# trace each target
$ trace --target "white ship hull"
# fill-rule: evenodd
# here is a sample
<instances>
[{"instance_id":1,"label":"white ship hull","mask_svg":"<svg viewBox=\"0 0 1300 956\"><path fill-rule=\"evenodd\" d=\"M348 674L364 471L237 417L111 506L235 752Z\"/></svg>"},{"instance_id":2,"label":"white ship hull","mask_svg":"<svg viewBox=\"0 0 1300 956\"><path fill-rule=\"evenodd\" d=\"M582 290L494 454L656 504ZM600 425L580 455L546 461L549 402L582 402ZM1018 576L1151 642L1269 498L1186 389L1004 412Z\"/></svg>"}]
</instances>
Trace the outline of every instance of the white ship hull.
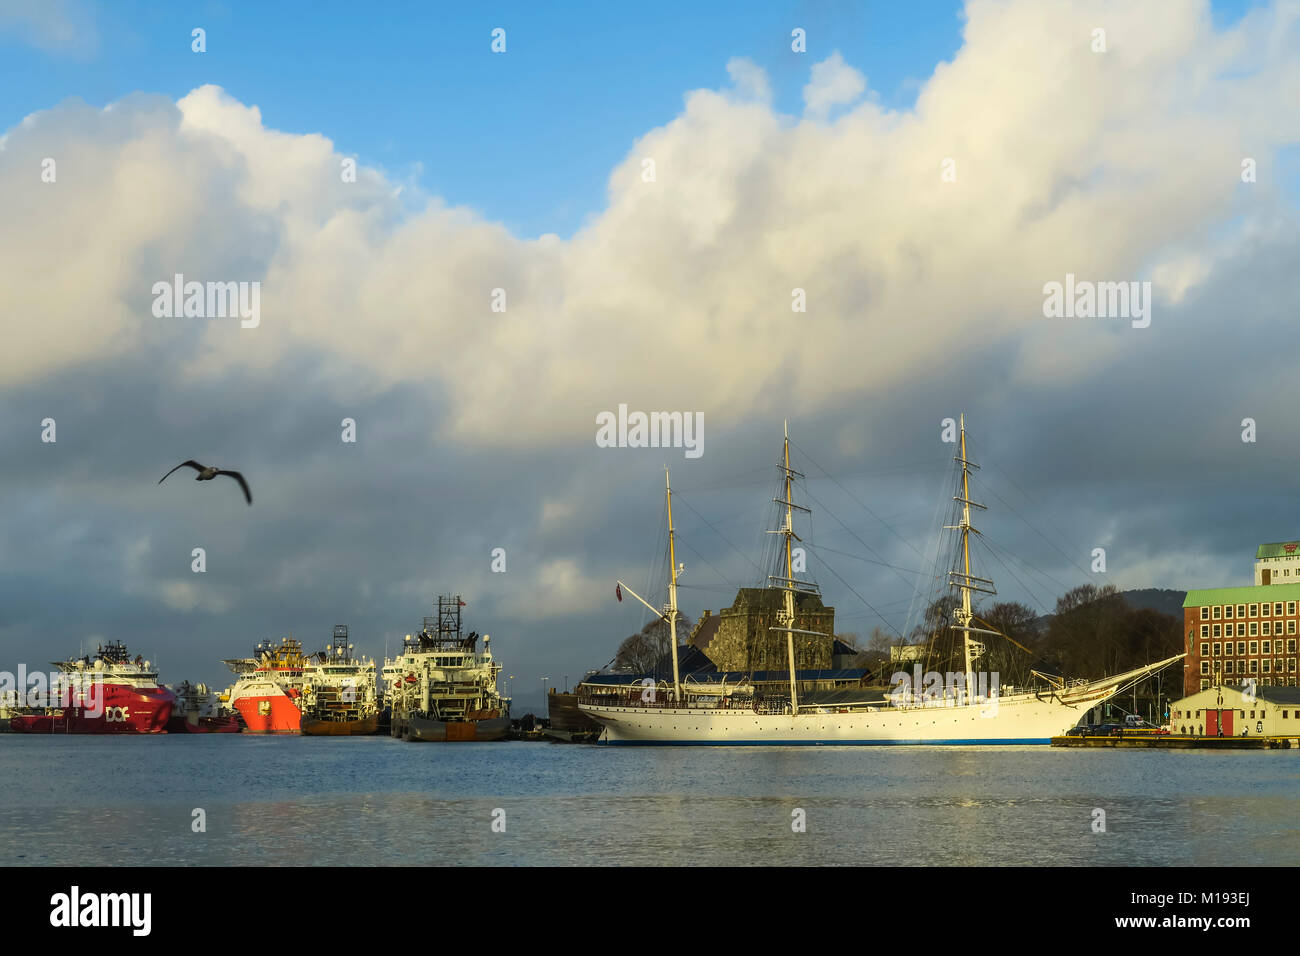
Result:
<instances>
[{"instance_id":1,"label":"white ship hull","mask_svg":"<svg viewBox=\"0 0 1300 956\"><path fill-rule=\"evenodd\" d=\"M1045 744L1075 725L1089 706L1039 701L1032 697L999 700L996 713L981 705L945 707L888 708L842 713L759 714L749 710L681 709L586 706L579 708L605 726L601 741L616 744L759 744L782 745L819 744L839 745L976 744Z\"/></svg>"},{"instance_id":2,"label":"white ship hull","mask_svg":"<svg viewBox=\"0 0 1300 956\"><path fill-rule=\"evenodd\" d=\"M756 713L752 708L693 706L677 708L582 702L578 708L604 726L601 742L616 744L712 745L986 745L1049 744L1051 737L1064 735L1089 710L1115 695L1119 690L1170 662L1166 661L1060 693L1011 693L993 700L957 705L944 701L908 706L890 706L840 711L807 709L797 715Z\"/></svg>"}]
</instances>

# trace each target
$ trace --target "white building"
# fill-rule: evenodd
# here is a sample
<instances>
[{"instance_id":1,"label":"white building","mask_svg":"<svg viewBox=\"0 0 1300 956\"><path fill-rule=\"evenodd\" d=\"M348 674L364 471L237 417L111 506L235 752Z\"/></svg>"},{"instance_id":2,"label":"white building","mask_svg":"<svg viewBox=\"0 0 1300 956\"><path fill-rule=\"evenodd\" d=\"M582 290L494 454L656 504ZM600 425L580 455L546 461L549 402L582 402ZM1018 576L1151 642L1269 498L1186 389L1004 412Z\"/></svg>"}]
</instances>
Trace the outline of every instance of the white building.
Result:
<instances>
[{"instance_id":1,"label":"white building","mask_svg":"<svg viewBox=\"0 0 1300 956\"><path fill-rule=\"evenodd\" d=\"M1171 733L1199 736L1265 736L1300 737L1300 687L1261 685L1253 686L1249 683L1242 685L1222 685L1202 690L1171 704L1169 726Z\"/></svg>"},{"instance_id":2,"label":"white building","mask_svg":"<svg viewBox=\"0 0 1300 956\"><path fill-rule=\"evenodd\" d=\"M1257 550L1254 582L1256 586L1289 583L1300 583L1300 542L1279 542L1260 545Z\"/></svg>"}]
</instances>

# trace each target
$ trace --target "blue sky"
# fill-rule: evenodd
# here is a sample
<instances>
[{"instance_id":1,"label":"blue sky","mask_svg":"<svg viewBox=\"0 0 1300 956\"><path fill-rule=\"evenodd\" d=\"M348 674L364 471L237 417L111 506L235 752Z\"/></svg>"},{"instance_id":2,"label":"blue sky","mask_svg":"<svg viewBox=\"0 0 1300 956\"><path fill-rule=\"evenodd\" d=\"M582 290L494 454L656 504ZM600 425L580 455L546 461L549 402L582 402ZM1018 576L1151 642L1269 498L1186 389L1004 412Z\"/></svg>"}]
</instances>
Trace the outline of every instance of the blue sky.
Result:
<instances>
[{"instance_id":1,"label":"blue sky","mask_svg":"<svg viewBox=\"0 0 1300 956\"><path fill-rule=\"evenodd\" d=\"M417 3L389 5L381 16L356 3L154 3L128 0L94 10L95 49L79 55L51 53L0 35L0 118L7 129L25 115L74 96L100 106L138 89L179 97L205 82L220 85L238 100L261 107L264 124L290 132L320 132L339 148L456 204L469 204L520 235L571 234L588 214L603 207L608 174L638 136L676 116L686 90L728 85L727 60L745 55L767 70L780 108L797 112L810 65L838 48L889 105L910 105L921 80L960 47L960 4L782 4L665 2L656 4L654 28L635 5L590 2L549 5ZM808 31L808 54L791 53L788 34L797 25ZM490 53L490 31L499 25L507 30L507 54ZM207 53L190 52L190 30L198 25L207 30Z\"/></svg>"},{"instance_id":2,"label":"blue sky","mask_svg":"<svg viewBox=\"0 0 1300 956\"><path fill-rule=\"evenodd\" d=\"M961 45L962 3L951 0L898 3L813 2L774 3L662 1L655 4L653 26L637 5L602 2L552 4L393 3L382 7L314 0L170 3L124 0L111 4L76 7L94 27L85 50L51 52L0 32L0 125L7 129L27 114L73 96L101 106L134 91L160 92L176 99L205 82L221 86L242 102L260 106L265 125L292 133L320 132L339 149L456 205L467 204L526 238L550 232L568 236L604 205L607 176L639 135L674 118L687 90L727 86L726 62L733 56L746 56L767 71L779 110L797 114L810 65L838 49L886 106L906 109L937 64L951 59ZM1233 22L1258 0L1234 0L1214 4L1216 26ZM807 55L790 51L789 32L797 25L807 31ZM490 31L499 26L507 30L507 54L490 53ZM190 52L190 30L207 30L207 53Z\"/></svg>"}]
</instances>

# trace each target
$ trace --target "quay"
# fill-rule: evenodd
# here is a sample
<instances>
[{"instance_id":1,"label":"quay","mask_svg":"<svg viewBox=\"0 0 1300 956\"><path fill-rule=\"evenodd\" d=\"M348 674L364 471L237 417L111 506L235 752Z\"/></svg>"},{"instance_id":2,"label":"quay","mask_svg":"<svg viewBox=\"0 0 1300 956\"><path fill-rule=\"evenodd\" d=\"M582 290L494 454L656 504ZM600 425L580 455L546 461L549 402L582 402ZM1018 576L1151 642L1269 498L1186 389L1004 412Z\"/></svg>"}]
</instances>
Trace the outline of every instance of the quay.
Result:
<instances>
[{"instance_id":1,"label":"quay","mask_svg":"<svg viewBox=\"0 0 1300 956\"><path fill-rule=\"evenodd\" d=\"M1300 749L1300 738L1269 736L1240 736L1230 737L1163 734L1124 734L1122 735L1068 736L1053 737L1050 742L1052 747L1096 748L1196 749Z\"/></svg>"}]
</instances>

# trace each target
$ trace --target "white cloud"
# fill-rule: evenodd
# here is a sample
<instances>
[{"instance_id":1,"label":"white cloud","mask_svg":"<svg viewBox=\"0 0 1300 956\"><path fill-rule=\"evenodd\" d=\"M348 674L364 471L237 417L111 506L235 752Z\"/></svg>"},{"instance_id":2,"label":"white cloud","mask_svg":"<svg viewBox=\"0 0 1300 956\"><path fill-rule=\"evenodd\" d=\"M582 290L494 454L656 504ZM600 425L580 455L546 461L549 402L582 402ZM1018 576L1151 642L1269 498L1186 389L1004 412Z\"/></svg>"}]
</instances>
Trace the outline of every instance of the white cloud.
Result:
<instances>
[{"instance_id":1,"label":"white cloud","mask_svg":"<svg viewBox=\"0 0 1300 956\"><path fill-rule=\"evenodd\" d=\"M340 181L341 152L326 138L269 129L257 108L206 86L176 102L138 95L100 111L72 101L36 115L9 131L0 159L0 257L20 280L0 285L0 311L29 320L10 324L0 361L0 387L73 373L79 364L145 353L167 376L268 374L283 357L319 353L323 377L357 389L410 384L446 395L440 432L465 444L521 446L592 439L594 412L618 406L702 411L713 420L802 414L897 389L965 342L1051 358L1049 385L1089 375L1124 341L1111 331L1043 319L1041 286L1068 273L1100 280L1138 280L1189 234L1204 234L1240 215L1238 170L1244 154L1261 158L1300 139L1300 63L1291 54L1300 33L1296 7L1260 11L1229 32L1214 32L1206 4L1048 4L971 2L963 49L925 83L914 110L894 113L860 97L866 82L837 55L812 68L808 114L844 107L834 124L801 121L774 111L762 71L743 59L728 63L735 90L691 92L679 117L644 134L610 176L608 206L572 239L522 240L474 212L433 200L412 214L387 177L363 168L356 184ZM192 278L262 281L262 327L249 331L220 320L154 319L149 310L151 284L178 271ZM1166 269L1160 279L1175 292L1214 276ZM457 365L430 361L450 352L473 361L472 388ZM38 181L43 156L59 159L58 184ZM1091 29L1106 22L1109 53L1090 51ZM791 313L791 289L806 289L808 313ZM507 313L489 309L495 288L507 290ZM645 156L656 160L656 182L641 180ZM939 178L943 159L955 160L956 182Z\"/></svg>"},{"instance_id":2,"label":"white cloud","mask_svg":"<svg viewBox=\"0 0 1300 956\"><path fill-rule=\"evenodd\" d=\"M866 89L866 79L861 73L844 62L841 53L837 50L827 59L814 65L811 72L811 81L804 88L803 93L806 110L812 117L825 117L834 107L847 105L858 99Z\"/></svg>"}]
</instances>

